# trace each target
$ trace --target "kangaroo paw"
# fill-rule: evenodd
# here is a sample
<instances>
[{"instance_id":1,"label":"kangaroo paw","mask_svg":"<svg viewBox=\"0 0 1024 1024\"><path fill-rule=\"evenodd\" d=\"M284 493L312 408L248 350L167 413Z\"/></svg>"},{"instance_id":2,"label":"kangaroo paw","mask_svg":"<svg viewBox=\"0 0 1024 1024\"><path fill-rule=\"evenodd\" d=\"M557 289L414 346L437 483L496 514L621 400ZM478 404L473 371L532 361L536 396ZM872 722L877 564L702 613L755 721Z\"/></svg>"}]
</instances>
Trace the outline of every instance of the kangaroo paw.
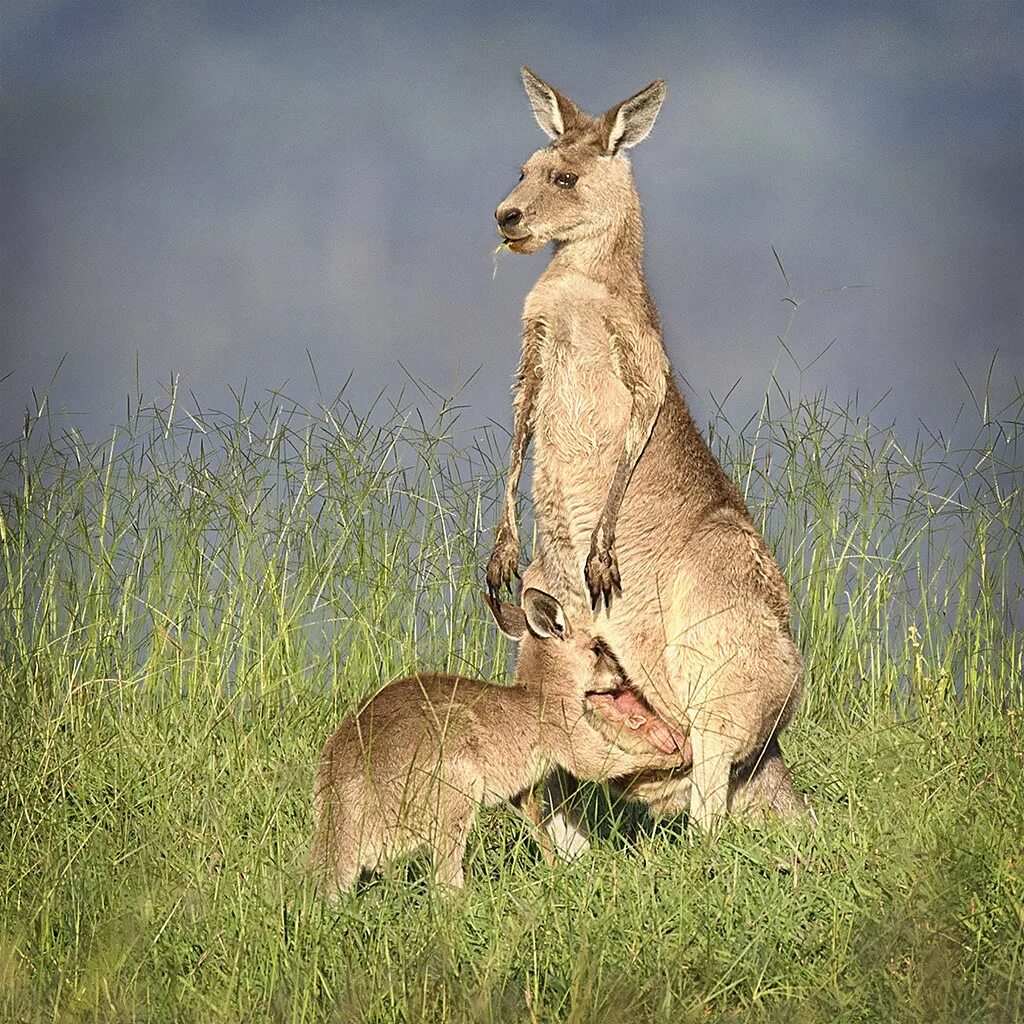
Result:
<instances>
[{"instance_id":1,"label":"kangaroo paw","mask_svg":"<svg viewBox=\"0 0 1024 1024\"><path fill-rule=\"evenodd\" d=\"M595 544L591 548L584 570L585 580L591 597L592 609L596 610L602 603L610 611L613 593L621 597L622 590L614 544L602 548Z\"/></svg>"},{"instance_id":2,"label":"kangaroo paw","mask_svg":"<svg viewBox=\"0 0 1024 1024\"><path fill-rule=\"evenodd\" d=\"M489 559L486 571L487 586L492 599L497 600L503 587L507 587L511 594L513 577L518 577L518 567L520 547L518 538L502 530L497 537L494 549Z\"/></svg>"}]
</instances>

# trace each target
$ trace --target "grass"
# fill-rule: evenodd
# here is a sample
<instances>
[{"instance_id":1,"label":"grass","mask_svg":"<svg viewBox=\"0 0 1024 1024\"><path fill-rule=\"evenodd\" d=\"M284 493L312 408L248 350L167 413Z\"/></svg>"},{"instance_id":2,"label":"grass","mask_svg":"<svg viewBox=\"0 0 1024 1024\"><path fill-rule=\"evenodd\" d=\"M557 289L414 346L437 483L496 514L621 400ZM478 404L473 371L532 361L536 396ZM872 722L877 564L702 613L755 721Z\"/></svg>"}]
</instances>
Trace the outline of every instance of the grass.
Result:
<instances>
[{"instance_id":1,"label":"grass","mask_svg":"<svg viewBox=\"0 0 1024 1024\"><path fill-rule=\"evenodd\" d=\"M310 828L310 779L322 743L339 718L382 682L416 665L507 679L508 652L478 600L506 442L489 430L463 430L458 408L441 402L431 423L387 396L357 414L341 395L305 410L277 394L222 412L201 411L174 392L157 405L130 404L123 426L99 444L35 415L3 455L0 765L0 1019L14 1021L527 1021L1011 1021L1021 1019L1024 991L1024 709L1021 632L1024 397L998 414L982 409L966 445L927 436L905 445L894 429L822 397L788 402L775 393L759 418L736 430L719 418L711 433L792 581L798 638L808 660L807 697L783 744L796 779L817 807L819 829L732 821L709 847L678 822L656 825L595 789L596 847L579 863L548 870L511 809L485 813L471 839L464 894L432 892L414 865L377 879L335 911L314 901L300 879Z\"/></svg>"}]
</instances>

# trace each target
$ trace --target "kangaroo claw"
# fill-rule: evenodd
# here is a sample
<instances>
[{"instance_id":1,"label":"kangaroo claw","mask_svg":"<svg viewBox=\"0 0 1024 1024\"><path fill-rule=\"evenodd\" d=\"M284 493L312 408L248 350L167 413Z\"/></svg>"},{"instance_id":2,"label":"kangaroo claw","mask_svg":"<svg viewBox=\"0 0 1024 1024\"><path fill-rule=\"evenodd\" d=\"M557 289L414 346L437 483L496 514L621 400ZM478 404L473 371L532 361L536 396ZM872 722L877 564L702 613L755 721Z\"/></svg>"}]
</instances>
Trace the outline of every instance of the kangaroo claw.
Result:
<instances>
[{"instance_id":1,"label":"kangaroo claw","mask_svg":"<svg viewBox=\"0 0 1024 1024\"><path fill-rule=\"evenodd\" d=\"M518 538L502 531L498 535L494 549L489 559L486 571L487 586L492 599L497 600L503 587L513 593L512 577L518 578L519 545Z\"/></svg>"},{"instance_id":2,"label":"kangaroo claw","mask_svg":"<svg viewBox=\"0 0 1024 1024\"><path fill-rule=\"evenodd\" d=\"M610 611L613 595L622 596L621 583L614 546L601 550L593 544L585 566L584 575L591 598L592 610L596 611L602 603Z\"/></svg>"}]
</instances>

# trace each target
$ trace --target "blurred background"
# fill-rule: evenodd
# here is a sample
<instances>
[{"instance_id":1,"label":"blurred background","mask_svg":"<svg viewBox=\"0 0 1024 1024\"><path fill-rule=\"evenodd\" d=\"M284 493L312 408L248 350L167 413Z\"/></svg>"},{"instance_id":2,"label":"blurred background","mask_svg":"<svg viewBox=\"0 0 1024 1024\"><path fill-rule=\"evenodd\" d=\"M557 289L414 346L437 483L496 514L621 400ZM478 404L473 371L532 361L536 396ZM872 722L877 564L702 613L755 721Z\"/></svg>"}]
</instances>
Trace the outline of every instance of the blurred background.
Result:
<instances>
[{"instance_id":1,"label":"blurred background","mask_svg":"<svg viewBox=\"0 0 1024 1024\"><path fill-rule=\"evenodd\" d=\"M1021 8L1015 3L846 4L842 3L627 3L115 3L14 0L2 18L2 145L0 149L0 437L10 439L47 389L51 411L98 435L124 418L128 393L158 397L174 378L204 406L232 405L229 388L260 396L277 387L304 403L332 397L348 378L347 399L368 405L381 386L406 387L411 401L430 401L411 378L447 395L459 389L469 422L510 424L509 388L518 357L521 302L547 256L493 258L495 206L514 185L521 161L543 142L519 81L525 63L596 114L661 76L669 93L654 131L632 156L646 217L648 277L664 321L666 345L702 423L722 399L734 424L755 415L774 374L784 395L827 393L914 428L950 429L961 406L990 386L993 412L1018 392L1024 372ZM772 247L782 260L797 299L832 288L802 306L783 347L779 341L792 307Z\"/></svg>"}]
</instances>

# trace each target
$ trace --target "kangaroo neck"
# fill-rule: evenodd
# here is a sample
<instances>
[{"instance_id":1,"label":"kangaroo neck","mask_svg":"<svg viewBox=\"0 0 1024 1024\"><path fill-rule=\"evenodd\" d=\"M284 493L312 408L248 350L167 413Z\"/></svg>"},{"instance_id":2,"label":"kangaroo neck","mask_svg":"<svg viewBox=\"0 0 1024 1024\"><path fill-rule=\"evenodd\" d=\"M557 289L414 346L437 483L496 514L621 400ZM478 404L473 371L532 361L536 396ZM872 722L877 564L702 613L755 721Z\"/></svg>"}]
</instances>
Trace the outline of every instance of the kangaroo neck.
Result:
<instances>
[{"instance_id":1,"label":"kangaroo neck","mask_svg":"<svg viewBox=\"0 0 1024 1024\"><path fill-rule=\"evenodd\" d=\"M569 271L582 274L617 291L646 291L642 262L643 256L643 229L639 211L631 215L605 231L574 240L558 242L548 270L556 273Z\"/></svg>"},{"instance_id":2,"label":"kangaroo neck","mask_svg":"<svg viewBox=\"0 0 1024 1024\"><path fill-rule=\"evenodd\" d=\"M568 701L562 695L547 695L538 702L538 727L536 753L565 767L571 751L572 736L567 724L571 722L573 706L578 707L577 701Z\"/></svg>"}]
</instances>

